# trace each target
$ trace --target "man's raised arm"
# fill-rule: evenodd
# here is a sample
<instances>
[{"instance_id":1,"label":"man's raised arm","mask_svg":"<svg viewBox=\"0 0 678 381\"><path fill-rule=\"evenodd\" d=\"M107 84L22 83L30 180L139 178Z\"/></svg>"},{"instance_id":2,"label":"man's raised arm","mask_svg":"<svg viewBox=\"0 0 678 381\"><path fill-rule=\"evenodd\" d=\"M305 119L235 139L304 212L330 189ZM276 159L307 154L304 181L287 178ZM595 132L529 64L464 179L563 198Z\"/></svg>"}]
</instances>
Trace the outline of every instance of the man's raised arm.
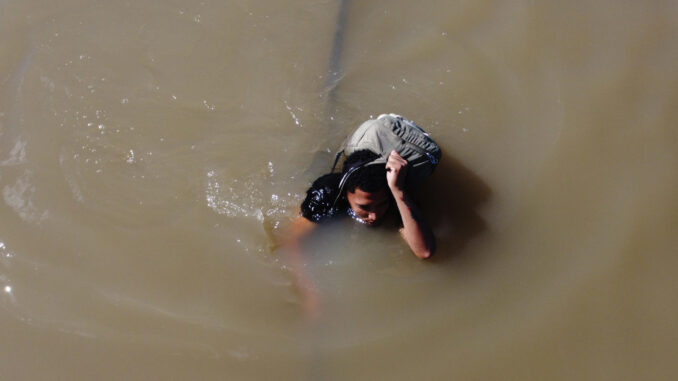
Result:
<instances>
[{"instance_id":1,"label":"man's raised arm","mask_svg":"<svg viewBox=\"0 0 678 381\"><path fill-rule=\"evenodd\" d=\"M396 151L392 151L388 158L386 165L386 170L387 182L395 200L399 212L403 223L403 228L399 229L401 234L415 255L422 259L429 258L433 253L435 249L435 238L432 230L423 216L421 212L406 192L404 184L407 168L407 161L400 156Z\"/></svg>"}]
</instances>

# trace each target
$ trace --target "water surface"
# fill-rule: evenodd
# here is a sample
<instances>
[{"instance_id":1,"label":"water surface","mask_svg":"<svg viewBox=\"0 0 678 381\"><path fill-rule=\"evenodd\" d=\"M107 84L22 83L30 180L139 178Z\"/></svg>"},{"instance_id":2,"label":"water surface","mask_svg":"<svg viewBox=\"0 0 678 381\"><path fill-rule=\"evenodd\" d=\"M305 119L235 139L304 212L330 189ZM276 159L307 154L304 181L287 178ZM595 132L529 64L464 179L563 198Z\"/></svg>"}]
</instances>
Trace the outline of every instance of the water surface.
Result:
<instances>
[{"instance_id":1,"label":"water surface","mask_svg":"<svg viewBox=\"0 0 678 381\"><path fill-rule=\"evenodd\" d=\"M0 376L7 379L430 379L662 379L676 378L678 227L678 111L677 7L673 2L597 2L584 5L559 2L348 2L339 65L330 64L340 1L158 2L61 1L57 3L9 0L0 3L0 322ZM275 240L293 217L310 181L331 167L331 153L360 121L385 112L401 113L428 130L445 151L444 163L419 193L440 240L435 260L419 262L392 230L368 230L347 221L321 229L307 248L306 267L320 295L321 317L312 322L303 315L290 268L275 249Z\"/></svg>"}]
</instances>

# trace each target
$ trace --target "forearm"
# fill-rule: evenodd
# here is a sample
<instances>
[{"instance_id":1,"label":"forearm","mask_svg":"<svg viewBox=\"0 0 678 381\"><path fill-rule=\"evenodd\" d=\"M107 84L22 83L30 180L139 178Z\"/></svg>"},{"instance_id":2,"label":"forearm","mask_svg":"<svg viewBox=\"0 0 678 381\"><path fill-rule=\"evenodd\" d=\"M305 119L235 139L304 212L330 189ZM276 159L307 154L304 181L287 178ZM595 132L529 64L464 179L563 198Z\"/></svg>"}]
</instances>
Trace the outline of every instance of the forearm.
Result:
<instances>
[{"instance_id":1,"label":"forearm","mask_svg":"<svg viewBox=\"0 0 678 381\"><path fill-rule=\"evenodd\" d=\"M392 188L392 192L403 223L403 227L400 232L403 237L415 255L422 259L429 258L433 253L435 249L435 238L431 229L419 209L404 191L398 189L394 190Z\"/></svg>"}]
</instances>

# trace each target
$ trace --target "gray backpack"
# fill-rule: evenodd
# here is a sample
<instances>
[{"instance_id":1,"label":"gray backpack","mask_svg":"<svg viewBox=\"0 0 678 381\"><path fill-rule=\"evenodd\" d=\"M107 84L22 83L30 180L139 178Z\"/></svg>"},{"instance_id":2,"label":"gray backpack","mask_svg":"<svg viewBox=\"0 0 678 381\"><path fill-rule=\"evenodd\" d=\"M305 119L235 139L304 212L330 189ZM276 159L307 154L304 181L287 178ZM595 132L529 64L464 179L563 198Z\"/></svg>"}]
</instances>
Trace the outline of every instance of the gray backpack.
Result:
<instances>
[{"instance_id":1,"label":"gray backpack","mask_svg":"<svg viewBox=\"0 0 678 381\"><path fill-rule=\"evenodd\" d=\"M408 163L408 169L406 183L408 188L418 185L432 173L441 158L441 151L439 147L427 133L413 122L401 116L394 114L382 114L376 119L369 120L360 125L349 137L345 144L345 148L337 154L332 171L333 171L343 153L344 158L357 151L366 149L378 154L379 158L369 162L358 164L348 169L342 178L339 185L339 194L341 194L347 179L356 169L369 165L385 165L390 152L395 149Z\"/></svg>"}]
</instances>

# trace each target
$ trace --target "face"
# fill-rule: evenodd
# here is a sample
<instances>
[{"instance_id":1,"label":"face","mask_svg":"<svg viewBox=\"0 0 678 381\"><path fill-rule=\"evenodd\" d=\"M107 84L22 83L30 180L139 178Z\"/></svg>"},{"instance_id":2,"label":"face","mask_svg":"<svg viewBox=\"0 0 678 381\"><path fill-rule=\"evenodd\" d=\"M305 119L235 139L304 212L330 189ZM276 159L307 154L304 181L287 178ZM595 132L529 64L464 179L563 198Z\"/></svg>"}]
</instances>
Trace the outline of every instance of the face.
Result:
<instances>
[{"instance_id":1,"label":"face","mask_svg":"<svg viewBox=\"0 0 678 381\"><path fill-rule=\"evenodd\" d=\"M376 225L381 219L389 208L389 192L386 186L380 190L375 192L366 192L359 188L356 188L354 192L348 191L346 195L349 204L356 216L366 224L372 226Z\"/></svg>"}]
</instances>

